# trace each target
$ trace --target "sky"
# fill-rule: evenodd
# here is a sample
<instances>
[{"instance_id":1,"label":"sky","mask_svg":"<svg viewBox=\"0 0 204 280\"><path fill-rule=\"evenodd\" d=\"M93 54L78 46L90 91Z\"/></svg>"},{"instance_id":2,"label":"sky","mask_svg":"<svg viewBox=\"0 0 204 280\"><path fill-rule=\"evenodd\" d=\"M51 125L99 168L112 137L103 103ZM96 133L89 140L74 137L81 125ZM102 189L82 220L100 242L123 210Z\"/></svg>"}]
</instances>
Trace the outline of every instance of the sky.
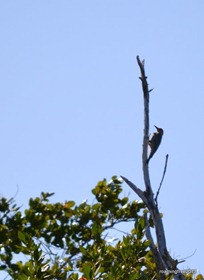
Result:
<instances>
[{"instance_id":1,"label":"sky","mask_svg":"<svg viewBox=\"0 0 204 280\"><path fill-rule=\"evenodd\" d=\"M157 191L162 175L166 154L169 154L167 171L159 197L159 207L164 216L163 220L166 234L167 246L172 256L177 259L183 259L194 254L179 265L179 269L194 269L204 274L204 247L203 243L204 221L204 185L203 149L204 91L204 20L203 16L204 2L187 0L153 1L90 0L86 1L63 0L19 1L1 1L0 6L0 144L0 195L9 198L15 195L15 200L23 208L27 207L29 198L39 196L42 191L56 193L51 201L75 200L77 204L87 199L90 204L94 201L91 191L97 183L105 178L109 181L113 175L123 175L144 190L141 159L143 124L143 103L139 69L136 60L136 55L145 60L146 73L148 77L149 87L155 89L151 92L150 103L150 133L155 131L154 124L164 129L162 144L150 163L150 173L153 191ZM123 184L124 194L132 200L139 199L127 185Z\"/></svg>"}]
</instances>

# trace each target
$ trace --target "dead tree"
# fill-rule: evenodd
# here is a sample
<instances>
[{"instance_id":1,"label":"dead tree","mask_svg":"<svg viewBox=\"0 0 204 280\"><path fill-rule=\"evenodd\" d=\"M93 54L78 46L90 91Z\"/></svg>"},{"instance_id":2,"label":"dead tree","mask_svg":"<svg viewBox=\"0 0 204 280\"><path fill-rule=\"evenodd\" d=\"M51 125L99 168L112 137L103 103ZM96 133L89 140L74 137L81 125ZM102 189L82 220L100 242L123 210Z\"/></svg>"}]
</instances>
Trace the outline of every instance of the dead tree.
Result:
<instances>
[{"instance_id":1,"label":"dead tree","mask_svg":"<svg viewBox=\"0 0 204 280\"><path fill-rule=\"evenodd\" d=\"M143 167L143 174L145 187L145 191L142 190L129 180L123 176L121 177L129 186L143 201L150 213L145 214L146 228L146 237L150 242L150 246L157 269L160 280L166 279L166 273L172 274L175 280L185 280L184 276L177 267L179 261L171 257L167 249L165 233L162 220L161 215L158 208L158 204L157 200L166 170L168 158L167 154L166 159L165 166L162 179L158 190L155 197L152 190L149 173L149 168L147 162L147 153L149 141L149 104L150 92L147 81L147 77L145 73L144 61L139 60L141 59L137 55L137 62L139 66L141 74L140 81L141 79L142 84L144 103L144 122L143 145L142 159ZM149 219L152 219L156 236L156 241L154 241L151 232L149 224Z\"/></svg>"}]
</instances>

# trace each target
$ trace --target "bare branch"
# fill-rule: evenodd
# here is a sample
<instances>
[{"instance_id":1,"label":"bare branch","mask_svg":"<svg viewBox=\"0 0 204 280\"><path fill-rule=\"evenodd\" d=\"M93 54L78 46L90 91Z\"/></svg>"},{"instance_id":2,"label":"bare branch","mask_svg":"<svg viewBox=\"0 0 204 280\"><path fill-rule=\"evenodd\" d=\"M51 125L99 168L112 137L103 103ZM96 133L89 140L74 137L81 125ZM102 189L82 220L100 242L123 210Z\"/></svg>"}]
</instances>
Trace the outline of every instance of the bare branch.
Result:
<instances>
[{"instance_id":1,"label":"bare branch","mask_svg":"<svg viewBox=\"0 0 204 280\"><path fill-rule=\"evenodd\" d=\"M179 260L178 259L178 263L181 263L186 261L186 259L190 258L195 254L197 250L193 250L195 251L190 255Z\"/></svg>"},{"instance_id":2,"label":"bare branch","mask_svg":"<svg viewBox=\"0 0 204 280\"><path fill-rule=\"evenodd\" d=\"M143 201L145 204L148 204L148 202L144 192L140 189L133 183L123 176L120 176L129 186Z\"/></svg>"},{"instance_id":3,"label":"bare branch","mask_svg":"<svg viewBox=\"0 0 204 280\"><path fill-rule=\"evenodd\" d=\"M154 242L151 233L147 217L146 218L146 236L149 241L150 239L150 248L152 252L159 274L160 279L165 279L165 272L163 277L161 270L168 270L170 271L177 270L178 261L173 259L170 255L167 249L166 242L165 234L162 219L160 213L158 209L157 200L164 178L166 171L168 158L168 154L166 157L166 161L162 178L159 188L156 195L156 199L154 199L154 195L151 186L149 174L148 164L146 164L147 158L147 154L149 138L149 94L151 90L149 90L147 80L147 76L145 75L144 60L142 62L137 55L137 62L139 66L141 74L140 79L142 83L143 94L144 100L144 123L143 146L142 158L143 168L143 174L145 185L145 190L144 192L134 184L126 178L122 176L121 177L138 196L142 199L149 211L155 228L156 238L156 242ZM185 279L182 273L176 272L178 273L173 275L174 279L184 280ZM154 244L157 243L157 246Z\"/></svg>"},{"instance_id":4,"label":"bare branch","mask_svg":"<svg viewBox=\"0 0 204 280\"><path fill-rule=\"evenodd\" d=\"M139 56L137 56L137 62L140 68L141 75L140 79L142 83L143 92L144 102L144 123L143 142L143 150L142 157L143 169L143 173L146 190L146 192L151 194L153 200L153 193L151 187L150 179L149 175L148 166L146 163L147 159L147 154L149 138L149 91L150 93L147 81L147 78L145 74L144 61L141 62Z\"/></svg>"},{"instance_id":5,"label":"bare branch","mask_svg":"<svg viewBox=\"0 0 204 280\"><path fill-rule=\"evenodd\" d=\"M157 265L157 268L158 272L165 269L165 264L164 264L161 256L160 255L156 245L154 243L151 233L149 223L147 216L147 213L145 213L144 218L145 218L146 230L146 236L147 238L150 242L150 248L153 255L153 257ZM161 279L165 279L165 277L163 273L161 276Z\"/></svg>"},{"instance_id":6,"label":"bare branch","mask_svg":"<svg viewBox=\"0 0 204 280\"><path fill-rule=\"evenodd\" d=\"M160 184L160 185L157 191L155 199L156 205L157 203L157 199L162 185L165 175L167 167L168 159L169 155L167 153L166 157L164 169L162 178Z\"/></svg>"}]
</instances>

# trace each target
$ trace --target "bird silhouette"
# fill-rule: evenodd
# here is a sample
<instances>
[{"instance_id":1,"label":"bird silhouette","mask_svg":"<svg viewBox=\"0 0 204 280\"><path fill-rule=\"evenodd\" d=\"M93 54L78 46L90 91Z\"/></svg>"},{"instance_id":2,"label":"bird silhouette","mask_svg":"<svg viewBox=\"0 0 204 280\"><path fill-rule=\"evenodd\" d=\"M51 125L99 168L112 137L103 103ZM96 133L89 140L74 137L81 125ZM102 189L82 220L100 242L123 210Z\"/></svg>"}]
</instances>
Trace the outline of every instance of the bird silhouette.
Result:
<instances>
[{"instance_id":1,"label":"bird silhouette","mask_svg":"<svg viewBox=\"0 0 204 280\"><path fill-rule=\"evenodd\" d=\"M158 131L154 133L152 137L149 141L150 150L150 154L146 162L147 165L149 161L153 156L157 150L161 142L162 138L164 132L162 128L158 128L156 125L155 127L157 130Z\"/></svg>"}]
</instances>

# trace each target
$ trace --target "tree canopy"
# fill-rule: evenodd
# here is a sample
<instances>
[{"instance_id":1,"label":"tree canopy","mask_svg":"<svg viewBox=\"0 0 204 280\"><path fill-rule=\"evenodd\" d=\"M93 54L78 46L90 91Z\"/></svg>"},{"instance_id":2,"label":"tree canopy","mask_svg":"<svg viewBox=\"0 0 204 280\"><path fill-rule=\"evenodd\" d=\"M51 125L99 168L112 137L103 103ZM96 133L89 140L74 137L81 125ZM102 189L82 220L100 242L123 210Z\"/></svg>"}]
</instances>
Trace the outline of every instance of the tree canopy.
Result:
<instances>
[{"instance_id":1,"label":"tree canopy","mask_svg":"<svg viewBox=\"0 0 204 280\"><path fill-rule=\"evenodd\" d=\"M91 205L86 202L76 205L74 201L66 201L63 203L50 203L49 199L54 193L41 193L40 197L30 199L28 208L21 212L19 207L15 204L14 199L1 198L0 203L0 232L1 247L0 255L1 261L0 270L9 273L7 279L16 279L20 280L29 279L71 279L76 280L83 276L86 279L157 279L157 272L155 263L149 246L150 242L145 237L145 221L144 214L148 211L142 201L135 200L131 202L128 197L122 197L122 182L117 177L113 177L109 184L105 179L99 182L92 191L95 198L95 202ZM119 229L121 223L123 230L120 229L121 234L116 237L112 229ZM127 224L133 229L126 232ZM185 279L193 279L192 273ZM167 279L171 279L172 275L166 275ZM202 279L200 275L195 279Z\"/></svg>"}]
</instances>

